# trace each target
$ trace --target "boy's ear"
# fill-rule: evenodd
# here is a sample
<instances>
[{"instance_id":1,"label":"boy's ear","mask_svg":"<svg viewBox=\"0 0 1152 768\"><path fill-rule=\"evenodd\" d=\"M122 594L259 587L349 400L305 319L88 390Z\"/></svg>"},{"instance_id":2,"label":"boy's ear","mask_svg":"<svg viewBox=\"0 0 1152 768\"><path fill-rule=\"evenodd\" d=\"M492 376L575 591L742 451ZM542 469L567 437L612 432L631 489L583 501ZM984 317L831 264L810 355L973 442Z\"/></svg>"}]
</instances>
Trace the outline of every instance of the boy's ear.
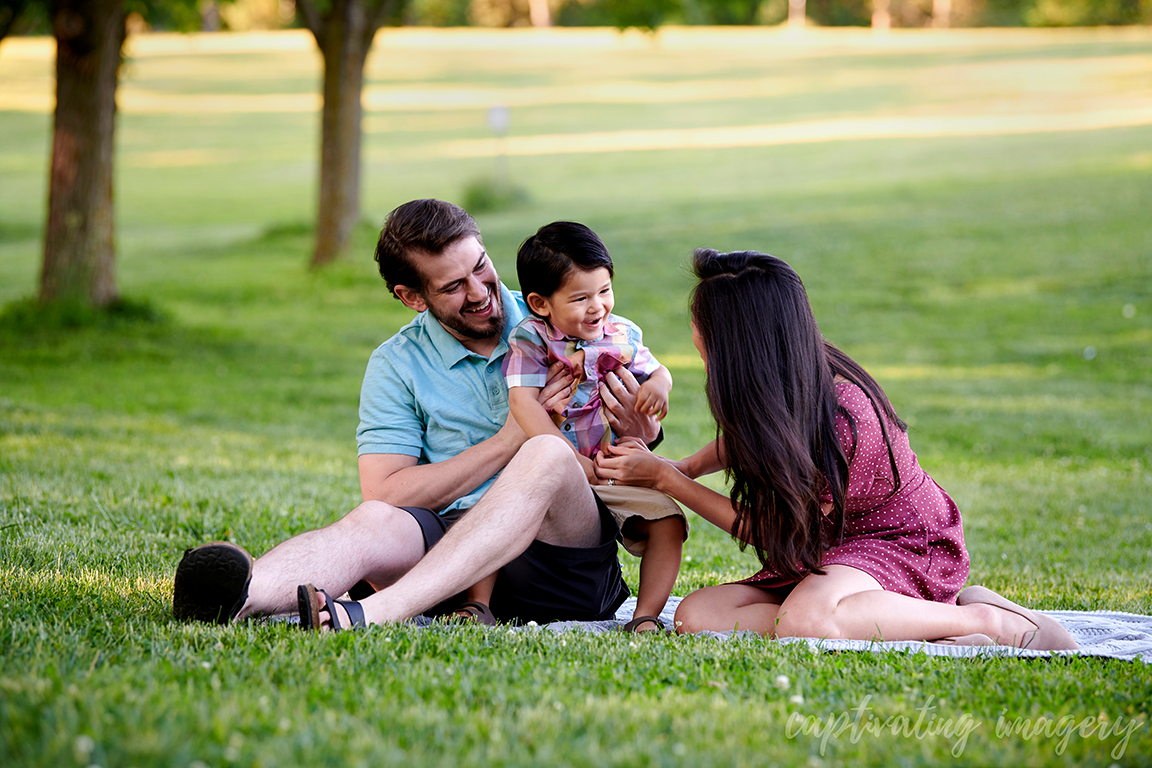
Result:
<instances>
[{"instance_id":1,"label":"boy's ear","mask_svg":"<svg viewBox=\"0 0 1152 768\"><path fill-rule=\"evenodd\" d=\"M403 304L417 312L422 312L428 309L427 303L419 292L402 285L396 285L394 288L395 295L400 299Z\"/></svg>"},{"instance_id":2,"label":"boy's ear","mask_svg":"<svg viewBox=\"0 0 1152 768\"><path fill-rule=\"evenodd\" d=\"M530 309L536 314L543 317L547 317L550 313L550 306L548 302L544 297L537 293L530 293L526 296L525 300Z\"/></svg>"}]
</instances>

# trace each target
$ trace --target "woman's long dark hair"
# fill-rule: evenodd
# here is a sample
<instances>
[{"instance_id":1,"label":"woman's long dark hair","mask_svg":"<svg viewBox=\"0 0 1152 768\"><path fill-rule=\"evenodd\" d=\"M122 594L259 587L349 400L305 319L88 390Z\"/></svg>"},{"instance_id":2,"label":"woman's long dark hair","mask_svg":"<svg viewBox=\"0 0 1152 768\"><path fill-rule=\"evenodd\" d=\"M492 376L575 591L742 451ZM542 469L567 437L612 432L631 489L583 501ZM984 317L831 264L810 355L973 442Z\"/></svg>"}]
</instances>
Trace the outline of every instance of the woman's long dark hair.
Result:
<instances>
[{"instance_id":1,"label":"woman's long dark hair","mask_svg":"<svg viewBox=\"0 0 1152 768\"><path fill-rule=\"evenodd\" d=\"M698 281L692 297L691 314L707 358L707 396L723 447L736 517L735 536L753 546L763 565L781 576L798 580L808 573L821 573L821 555L831 542L822 535L820 496L827 490L832 497L833 538L842 536L849 458L841 447L834 422L838 413L847 417L856 438L857 426L838 401L834 378L838 374L862 388L880 417L896 487L900 482L884 419L906 430L878 384L863 368L821 336L801 280L788 264L773 256L756 252L722 253L704 248L694 251L694 271Z\"/></svg>"}]
</instances>

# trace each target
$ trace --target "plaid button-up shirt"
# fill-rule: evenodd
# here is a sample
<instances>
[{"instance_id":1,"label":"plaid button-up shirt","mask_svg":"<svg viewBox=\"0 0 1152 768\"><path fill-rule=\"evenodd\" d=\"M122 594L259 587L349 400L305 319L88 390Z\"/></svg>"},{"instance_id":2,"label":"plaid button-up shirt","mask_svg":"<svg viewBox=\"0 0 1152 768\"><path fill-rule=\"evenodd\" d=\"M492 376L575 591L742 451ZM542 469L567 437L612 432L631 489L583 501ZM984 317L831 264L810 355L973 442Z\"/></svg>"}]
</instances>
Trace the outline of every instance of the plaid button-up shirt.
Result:
<instances>
[{"instance_id":1,"label":"plaid button-up shirt","mask_svg":"<svg viewBox=\"0 0 1152 768\"><path fill-rule=\"evenodd\" d=\"M548 367L560 360L572 371L575 380L571 398L563 411L550 414L563 435L572 442L582 455L592 457L606 444L611 444L613 436L605 418L599 392L599 385L604 373L626 367L641 383L661 365L642 342L642 330L628 319L609 314L600 340L590 341L566 337L539 317L527 316L511 333L503 370L508 388L521 386L542 388L546 383Z\"/></svg>"}]
</instances>

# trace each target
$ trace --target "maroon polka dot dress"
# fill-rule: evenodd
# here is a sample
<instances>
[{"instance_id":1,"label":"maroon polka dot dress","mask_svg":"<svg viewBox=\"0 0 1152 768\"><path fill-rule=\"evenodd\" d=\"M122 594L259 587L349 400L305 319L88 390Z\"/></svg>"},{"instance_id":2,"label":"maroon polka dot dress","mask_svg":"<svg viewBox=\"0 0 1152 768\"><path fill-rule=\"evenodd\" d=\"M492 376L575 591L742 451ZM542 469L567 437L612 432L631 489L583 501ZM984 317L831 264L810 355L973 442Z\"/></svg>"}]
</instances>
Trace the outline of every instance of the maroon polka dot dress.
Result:
<instances>
[{"instance_id":1,"label":"maroon polka dot dress","mask_svg":"<svg viewBox=\"0 0 1152 768\"><path fill-rule=\"evenodd\" d=\"M822 565L840 564L854 567L874 577L884 590L939 602L954 603L969 573L969 558L964 545L961 517L955 504L920 466L909 444L907 434L885 421L899 473L900 487L893 495L893 475L877 412L862 389L847 381L836 381L839 403L852 415L858 431L858 444L854 447L851 427L842 414L837 416L836 425L842 445L850 458L843 537L824 553ZM767 569L739 583L768 588L785 587L796 583ZM829 537L834 533L825 517Z\"/></svg>"}]
</instances>

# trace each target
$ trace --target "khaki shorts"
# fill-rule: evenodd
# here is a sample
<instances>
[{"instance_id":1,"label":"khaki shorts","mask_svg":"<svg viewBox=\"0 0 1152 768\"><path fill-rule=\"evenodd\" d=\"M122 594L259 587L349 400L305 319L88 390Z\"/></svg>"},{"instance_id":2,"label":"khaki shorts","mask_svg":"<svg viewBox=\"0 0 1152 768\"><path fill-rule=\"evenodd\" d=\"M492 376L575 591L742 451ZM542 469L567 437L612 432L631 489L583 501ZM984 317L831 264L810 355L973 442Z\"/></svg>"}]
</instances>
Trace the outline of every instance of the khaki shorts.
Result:
<instances>
[{"instance_id":1,"label":"khaki shorts","mask_svg":"<svg viewBox=\"0 0 1152 768\"><path fill-rule=\"evenodd\" d=\"M641 557L646 549L647 540L632 538L636 535L635 528L625 523L631 518L639 518L645 520L657 520L673 516L681 517L684 527L684 539L688 537L689 527L686 515L676 501L669 496L652 488L632 486L612 485L600 485L593 488L594 492L606 506L617 522L621 531L621 541L625 549L634 556Z\"/></svg>"}]
</instances>

